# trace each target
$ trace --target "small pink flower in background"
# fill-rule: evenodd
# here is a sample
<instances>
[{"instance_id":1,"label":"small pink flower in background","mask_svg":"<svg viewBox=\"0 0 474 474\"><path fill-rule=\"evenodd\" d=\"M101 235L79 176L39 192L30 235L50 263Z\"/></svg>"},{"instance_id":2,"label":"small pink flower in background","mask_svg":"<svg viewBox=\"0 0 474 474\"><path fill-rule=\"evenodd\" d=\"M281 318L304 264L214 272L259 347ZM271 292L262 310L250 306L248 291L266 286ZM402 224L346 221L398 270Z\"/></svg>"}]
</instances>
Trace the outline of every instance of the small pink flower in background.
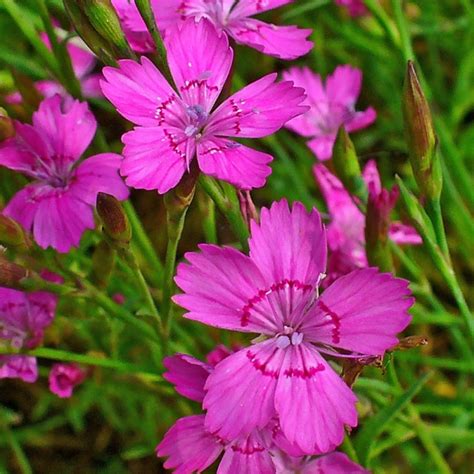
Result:
<instances>
[{"instance_id":1,"label":"small pink flower in background","mask_svg":"<svg viewBox=\"0 0 474 474\"><path fill-rule=\"evenodd\" d=\"M70 56L73 69L81 85L81 90L85 98L92 98L103 97L99 83L102 74L92 72L96 63L96 59L94 55L80 38L76 37L67 41L67 50ZM46 98L52 97L57 93L67 100L71 100L71 98L61 84L52 80L42 80L35 83L35 88ZM14 92L6 97L7 103L14 104L22 104L22 98L20 92ZM49 49L52 49L49 40L45 33L41 33L40 37Z\"/></svg>"},{"instance_id":2,"label":"small pink flower in background","mask_svg":"<svg viewBox=\"0 0 474 474\"><path fill-rule=\"evenodd\" d=\"M54 363L49 374L49 387L51 392L62 398L67 398L71 397L74 389L77 385L83 382L86 376L86 372L77 365L72 363Z\"/></svg>"},{"instance_id":3,"label":"small pink flower in background","mask_svg":"<svg viewBox=\"0 0 474 474\"><path fill-rule=\"evenodd\" d=\"M113 301L118 304L121 305L125 304L126 300L126 297L121 293L114 293L112 297Z\"/></svg>"},{"instance_id":4,"label":"small pink flower in background","mask_svg":"<svg viewBox=\"0 0 474 474\"><path fill-rule=\"evenodd\" d=\"M133 50L139 53L146 53L154 51L155 47L154 42L149 32L145 23L142 18L134 0L112 0L112 4L116 11L120 21L127 40ZM162 8L161 4L161 0L152 0L151 5L156 17Z\"/></svg>"},{"instance_id":5,"label":"small pink flower in background","mask_svg":"<svg viewBox=\"0 0 474 474\"><path fill-rule=\"evenodd\" d=\"M28 293L6 288L0 288L0 346L6 346L18 350L23 348L32 349L36 347L42 342L44 331L53 321L57 303L57 297L50 293L40 291ZM37 366L35 357L19 355L0 355L0 378L19 378L27 382L35 382L38 376ZM53 277L46 273L42 273L44 279L58 282L57 275Z\"/></svg>"},{"instance_id":6,"label":"small pink flower in background","mask_svg":"<svg viewBox=\"0 0 474 474\"><path fill-rule=\"evenodd\" d=\"M119 199L126 199L129 193L118 173L121 156L113 153L104 153L93 156L79 163L79 159L91 142L96 130L96 121L87 104L75 100L62 104L61 96L57 95L42 102L37 112L33 113L33 125L15 122L16 135L0 143L0 165L20 172L34 180L13 197L2 212L18 221L26 229L33 232L35 240L42 249L50 246L61 252L68 252L72 246L77 246L84 231L94 228L94 219L93 210L98 192L105 192L113 195Z\"/></svg>"},{"instance_id":7,"label":"small pink flower in background","mask_svg":"<svg viewBox=\"0 0 474 474\"><path fill-rule=\"evenodd\" d=\"M285 200L262 209L260 225L251 222L250 257L232 248L201 244L199 253L186 253L189 264L180 263L175 281L184 293L175 296L174 301L189 311L184 317L223 329L262 334L267 338L229 356L219 363L208 377L203 405L206 410L205 429L224 439L238 439L266 426L276 416L285 439L303 454L313 454L331 451L343 441L344 425L355 426L357 422L354 394L321 355L325 353L338 357L382 354L398 342L396 334L406 328L411 318L407 311L413 303L407 281L371 268L357 270L337 280L319 296L319 287L326 270L326 234L317 211L307 212L299 202L290 210Z\"/></svg>"},{"instance_id":8,"label":"small pink flower in background","mask_svg":"<svg viewBox=\"0 0 474 474\"><path fill-rule=\"evenodd\" d=\"M308 53L314 44L306 38L313 32L309 29L301 29L295 26L279 26L263 22L251 17L292 2L292 0L238 0L234 1L224 0L163 0L155 7L155 16L160 27L165 30L178 22L191 17L197 20L205 18L212 22L217 29L223 31L238 43L254 48L268 55L283 59L294 59Z\"/></svg>"},{"instance_id":9,"label":"small pink flower in background","mask_svg":"<svg viewBox=\"0 0 474 474\"><path fill-rule=\"evenodd\" d=\"M293 119L286 124L287 128L302 136L310 138L307 144L319 160L329 160L332 156L332 152L338 129L343 125L349 133L367 127L375 121L377 112L371 107L363 111L355 111L355 105L361 90L362 78L362 72L358 69L348 65L343 65L336 68L332 75L328 76L324 85L320 75L316 74L307 67L300 68L296 67L291 68L283 73L284 79L293 81L296 86L305 88L307 96L304 104L310 106L310 111Z\"/></svg>"},{"instance_id":10,"label":"small pink flower in background","mask_svg":"<svg viewBox=\"0 0 474 474\"><path fill-rule=\"evenodd\" d=\"M327 229L328 243L330 253L328 263L328 276L323 283L327 284L342 276L358 268L364 268L368 266L365 250L365 216L358 208L355 202L338 178L334 175L321 163L314 166L314 173L326 203L330 216L330 222ZM421 238L414 228L399 222L392 222L388 231L389 239L398 244L417 245L422 243ZM379 196L385 195L387 191L382 189L379 173L375 161L371 160L365 165L363 176L373 200L377 200Z\"/></svg>"},{"instance_id":11,"label":"small pink flower in background","mask_svg":"<svg viewBox=\"0 0 474 474\"><path fill-rule=\"evenodd\" d=\"M102 71L107 81L101 81L102 91L123 116L138 126L121 137L125 146L121 172L129 186L164 193L176 186L196 156L200 170L204 173L228 181L243 190L263 186L271 170L268 164L272 159L271 155L253 149L229 139L228 137L259 138L275 132L289 120L308 109L299 105L304 99L304 89L294 87L291 82L275 83L276 74L270 74L244 88L227 99L212 112L213 107L227 79L233 59L233 53L224 34L219 34L210 22L204 19L198 22L190 19L180 26L168 31L166 38L169 64L178 92L174 91L157 68L144 56L140 63L129 60L119 61L119 69L107 67Z\"/></svg>"},{"instance_id":12,"label":"small pink flower in background","mask_svg":"<svg viewBox=\"0 0 474 474\"><path fill-rule=\"evenodd\" d=\"M335 0L335 3L338 5L346 8L349 14L353 17L365 16L368 12L363 0Z\"/></svg>"}]
</instances>

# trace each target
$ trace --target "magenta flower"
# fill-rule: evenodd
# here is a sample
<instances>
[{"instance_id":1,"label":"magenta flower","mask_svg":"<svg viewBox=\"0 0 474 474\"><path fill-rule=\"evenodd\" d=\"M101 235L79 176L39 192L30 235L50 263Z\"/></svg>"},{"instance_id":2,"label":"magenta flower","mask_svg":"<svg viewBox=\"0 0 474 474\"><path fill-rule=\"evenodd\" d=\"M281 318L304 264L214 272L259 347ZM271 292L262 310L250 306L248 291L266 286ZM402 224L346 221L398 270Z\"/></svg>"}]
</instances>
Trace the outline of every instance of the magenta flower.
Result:
<instances>
[{"instance_id":1,"label":"magenta flower","mask_svg":"<svg viewBox=\"0 0 474 474\"><path fill-rule=\"evenodd\" d=\"M335 0L335 3L338 5L346 8L350 16L354 17L365 16L368 12L363 0Z\"/></svg>"},{"instance_id":2,"label":"magenta flower","mask_svg":"<svg viewBox=\"0 0 474 474\"><path fill-rule=\"evenodd\" d=\"M77 365L72 363L54 363L51 369L48 378L50 391L61 398L67 398L71 397L74 389L77 385L83 382L86 376L86 372Z\"/></svg>"},{"instance_id":3,"label":"magenta flower","mask_svg":"<svg viewBox=\"0 0 474 474\"><path fill-rule=\"evenodd\" d=\"M28 293L6 288L0 288L0 345L17 350L22 348L33 349L41 343L45 329L52 323L56 309L57 299L55 295L45 292L32 292ZM27 382L35 382L38 376L37 366L35 357L19 355L0 355L0 378L19 378ZM52 279L48 275L42 275L47 279Z\"/></svg>"},{"instance_id":4,"label":"magenta flower","mask_svg":"<svg viewBox=\"0 0 474 474\"><path fill-rule=\"evenodd\" d=\"M264 339L231 355L218 364L207 380L203 407L207 410L205 429L224 439L235 439L249 435L254 429L262 429L277 416L283 434L289 442L306 454L329 452L343 441L344 425L355 426L357 422L354 394L321 355L325 353L335 356L379 355L397 343L396 334L405 328L411 320L407 310L413 303L407 282L372 268L357 270L337 280L319 296L318 289L326 268L326 234L317 211L307 213L299 202L290 210L285 200L262 210L260 226L252 221L249 257L230 247L221 248L211 245L200 245L201 253L186 253L189 264L179 264L175 281L184 293L174 297L175 302L189 311L184 317L223 329L262 334Z\"/></svg>"},{"instance_id":5,"label":"magenta flower","mask_svg":"<svg viewBox=\"0 0 474 474\"><path fill-rule=\"evenodd\" d=\"M328 76L324 85L320 76L306 67L302 68L293 67L283 73L284 79L293 81L295 85L305 89L307 98L304 104L310 106L309 111L287 123L286 127L302 136L312 138L306 143L319 160L327 160L331 158L332 152L338 129L343 125L348 132L352 132L367 127L376 120L376 111L371 107L362 112L355 112L355 105L361 89L362 77L361 71L348 65L343 65L336 68L332 75Z\"/></svg>"},{"instance_id":6,"label":"magenta flower","mask_svg":"<svg viewBox=\"0 0 474 474\"><path fill-rule=\"evenodd\" d=\"M365 216L359 209L354 200L337 177L330 172L323 164L317 164L314 168L315 176L327 205L330 216L330 221L327 231L330 254L328 264L328 276L325 282L331 282L335 279L358 268L364 268L368 266L365 250ZM422 243L421 238L414 228L397 221L390 224L388 232L389 238L397 244L417 245ZM375 161L371 160L366 164L363 173L363 177L370 191L373 200L378 200L378 196L386 195L386 190L382 189L380 178Z\"/></svg>"},{"instance_id":7,"label":"magenta flower","mask_svg":"<svg viewBox=\"0 0 474 474\"><path fill-rule=\"evenodd\" d=\"M160 28L165 29L189 17L197 19L205 18L212 22L218 29L225 32L238 43L249 46L269 55L284 59L294 59L308 53L314 44L306 38L313 32L309 29L301 29L294 26L279 26L263 22L251 17L292 2L292 0L237 0L233 1L223 0L162 0L155 8L155 15Z\"/></svg>"},{"instance_id":8,"label":"magenta flower","mask_svg":"<svg viewBox=\"0 0 474 474\"><path fill-rule=\"evenodd\" d=\"M287 456L280 452L275 452L273 459L277 474L290 474L294 473L307 474L370 474L370 472L359 465L350 460L346 454L338 452L333 452L329 454L315 458L301 457L293 457Z\"/></svg>"},{"instance_id":9,"label":"magenta flower","mask_svg":"<svg viewBox=\"0 0 474 474\"><path fill-rule=\"evenodd\" d=\"M295 88L291 82L275 83L276 74L270 74L251 84L227 99L212 112L213 107L229 74L233 55L226 36L217 32L210 22L203 20L197 23L191 18L180 27L169 31L166 40L170 68L178 92L174 91L155 66L143 56L140 64L130 60L119 61L120 69L105 67L103 73L107 81L101 82L103 92L123 116L139 126L121 138L125 145L121 172L129 186L164 193L176 186L196 155L199 167L202 172L229 182L244 189L263 186L271 170L268 165L272 157L231 140L226 137L258 138L274 133L287 121L308 109L299 105L305 97L302 88Z\"/></svg>"},{"instance_id":10,"label":"magenta flower","mask_svg":"<svg viewBox=\"0 0 474 474\"><path fill-rule=\"evenodd\" d=\"M96 130L96 122L87 105L75 100L62 105L60 96L57 95L42 102L37 112L33 113L33 125L15 122L16 135L0 143L0 164L10 169L18 171L33 179L32 183L27 185L12 198L4 210L4 214L18 221L26 230L32 230L36 242L43 248L50 246L61 252L68 252L72 246L77 246L84 231L94 228L94 219L93 210L98 192L105 192L113 195L119 199L126 199L129 194L118 173L121 156L113 153L104 153L93 156L79 163L79 159L91 142Z\"/></svg>"},{"instance_id":11,"label":"magenta flower","mask_svg":"<svg viewBox=\"0 0 474 474\"><path fill-rule=\"evenodd\" d=\"M134 0L112 0L112 4L116 11L127 40L134 51L141 53L146 53L154 51L155 47L154 42L149 32L145 23L142 18ZM160 0L151 0L152 9L156 12L162 9Z\"/></svg>"},{"instance_id":12,"label":"magenta flower","mask_svg":"<svg viewBox=\"0 0 474 474\"><path fill-rule=\"evenodd\" d=\"M68 41L66 48L70 56L72 66L75 74L80 83L82 94L87 98L93 98L102 97L102 94L99 83L102 74L92 72L96 63L96 59L94 55L80 38L75 38ZM52 80L42 80L35 82L35 87L40 94L47 98L52 97L57 93L67 100L71 100L71 98L61 84ZM20 92L14 92L6 97L7 103L14 104L22 104L22 98ZM49 40L45 33L41 33L40 37L49 49L52 49ZM62 30L57 29L58 32Z\"/></svg>"}]
</instances>

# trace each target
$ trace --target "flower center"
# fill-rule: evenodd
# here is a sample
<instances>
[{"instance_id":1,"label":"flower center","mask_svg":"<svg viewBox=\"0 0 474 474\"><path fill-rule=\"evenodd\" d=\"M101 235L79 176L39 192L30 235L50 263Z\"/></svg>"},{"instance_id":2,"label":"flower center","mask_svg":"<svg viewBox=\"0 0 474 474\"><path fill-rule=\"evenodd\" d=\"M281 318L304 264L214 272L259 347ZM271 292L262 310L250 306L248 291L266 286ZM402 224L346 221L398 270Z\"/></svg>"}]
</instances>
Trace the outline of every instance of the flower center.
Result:
<instances>
[{"instance_id":1,"label":"flower center","mask_svg":"<svg viewBox=\"0 0 474 474\"><path fill-rule=\"evenodd\" d=\"M194 137L199 138L201 135L201 131L207 120L209 115L201 105L197 104L198 105L188 106L186 109L187 119L188 117L188 123L186 127L184 132L187 137Z\"/></svg>"},{"instance_id":2,"label":"flower center","mask_svg":"<svg viewBox=\"0 0 474 474\"><path fill-rule=\"evenodd\" d=\"M288 326L284 326L284 330L283 334L278 335L276 339L276 344L280 349L284 349L290 345L297 346L303 342L304 334L296 331L292 328Z\"/></svg>"}]
</instances>

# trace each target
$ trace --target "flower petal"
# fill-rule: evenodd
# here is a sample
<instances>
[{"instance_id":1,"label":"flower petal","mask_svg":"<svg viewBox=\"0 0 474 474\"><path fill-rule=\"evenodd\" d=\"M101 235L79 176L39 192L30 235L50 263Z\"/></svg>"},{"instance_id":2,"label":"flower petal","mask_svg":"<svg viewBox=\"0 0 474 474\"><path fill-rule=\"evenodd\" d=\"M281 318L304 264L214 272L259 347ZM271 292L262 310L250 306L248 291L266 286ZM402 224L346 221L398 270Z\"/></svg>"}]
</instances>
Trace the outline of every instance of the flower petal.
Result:
<instances>
[{"instance_id":1,"label":"flower petal","mask_svg":"<svg viewBox=\"0 0 474 474\"><path fill-rule=\"evenodd\" d=\"M142 57L140 63L130 60L122 60L118 62L119 68L106 67L102 70L105 80L99 81L103 92L106 97L116 108L121 115L135 124L145 126L158 126L164 124L182 127L184 111L182 101L168 83L161 73L149 59Z\"/></svg>"},{"instance_id":2,"label":"flower petal","mask_svg":"<svg viewBox=\"0 0 474 474\"><path fill-rule=\"evenodd\" d=\"M191 264L179 264L175 280L178 285L185 293L174 296L173 301L190 311L183 316L212 326L246 332L258 332L270 334L278 327L272 317L272 313L264 311L250 311L251 303L265 285L262 276L249 257L234 249L229 247L220 248L216 246L200 244L201 253L188 253L184 256Z\"/></svg>"},{"instance_id":3,"label":"flower petal","mask_svg":"<svg viewBox=\"0 0 474 474\"><path fill-rule=\"evenodd\" d=\"M121 174L126 177L126 182L129 186L140 189L156 190L161 194L165 193L178 183L187 169L187 165L194 154L193 142L189 141L182 130L171 127L137 127L122 136L122 140L125 145L123 152L124 158L121 165Z\"/></svg>"},{"instance_id":4,"label":"flower petal","mask_svg":"<svg viewBox=\"0 0 474 474\"><path fill-rule=\"evenodd\" d=\"M207 380L205 387L207 391L202 407L207 410L205 425L207 430L214 433L225 439L235 439L240 436L247 436L256 428L263 429L275 414L274 401L275 390L282 360L284 356L284 350L277 348L275 341L271 339L244 349L231 355L218 364Z\"/></svg>"},{"instance_id":5,"label":"flower petal","mask_svg":"<svg viewBox=\"0 0 474 474\"><path fill-rule=\"evenodd\" d=\"M0 379L5 378L18 378L28 383L32 383L36 382L38 375L37 361L35 357L25 356L6 356L0 355Z\"/></svg>"},{"instance_id":6,"label":"flower petal","mask_svg":"<svg viewBox=\"0 0 474 474\"><path fill-rule=\"evenodd\" d=\"M273 159L272 155L258 151L236 142L222 138L214 137L207 138L198 144L198 159L199 167L204 173L226 181L241 189L247 190L264 186L266 182L266 178L270 175L271 169L268 165Z\"/></svg>"},{"instance_id":7,"label":"flower petal","mask_svg":"<svg viewBox=\"0 0 474 474\"><path fill-rule=\"evenodd\" d=\"M344 425L357 426L357 413L355 409L356 397L350 389L321 356L314 347L309 344L303 343L296 346L289 346L285 351L285 356L278 379L275 397L275 407L279 417L282 431L290 443L294 444L307 454L323 453L333 449L343 441L344 435Z\"/></svg>"},{"instance_id":8,"label":"flower petal","mask_svg":"<svg viewBox=\"0 0 474 474\"><path fill-rule=\"evenodd\" d=\"M287 280L303 285L316 286L321 274L325 272L326 260L326 237L319 213L315 208L308 213L301 203L295 203L290 211L286 199L273 204L270 209L263 208L261 212L260 225L253 221L251 225L251 237L249 241L250 256L265 277L267 284L271 284Z\"/></svg>"},{"instance_id":9,"label":"flower petal","mask_svg":"<svg viewBox=\"0 0 474 474\"><path fill-rule=\"evenodd\" d=\"M39 204L39 200L36 196L41 193L42 185L38 184L31 184L26 186L21 190L15 194L4 209L3 214L16 220L28 231L32 230L35 215Z\"/></svg>"},{"instance_id":10,"label":"flower petal","mask_svg":"<svg viewBox=\"0 0 474 474\"><path fill-rule=\"evenodd\" d=\"M247 45L256 49L266 54L285 60L293 60L308 53L313 48L313 43L306 38L312 33L312 29L301 29L295 26L278 26L270 24L251 18L242 18L244 19L235 20L230 23L227 30L237 43Z\"/></svg>"},{"instance_id":11,"label":"flower petal","mask_svg":"<svg viewBox=\"0 0 474 474\"><path fill-rule=\"evenodd\" d=\"M377 114L374 108L370 107L365 110L366 111L361 111L355 112L353 116L350 120L345 123L345 129L349 132L357 131L370 125L376 120Z\"/></svg>"},{"instance_id":12,"label":"flower petal","mask_svg":"<svg viewBox=\"0 0 474 474\"><path fill-rule=\"evenodd\" d=\"M290 119L306 111L307 107L298 106L304 99L304 89L293 87L292 83L287 81L275 83L277 75L272 73L245 87L233 95L220 105L212 115L205 131L212 135L253 138L257 138L269 135L277 131Z\"/></svg>"},{"instance_id":13,"label":"flower petal","mask_svg":"<svg viewBox=\"0 0 474 474\"><path fill-rule=\"evenodd\" d=\"M156 449L157 456L162 457L169 457L163 466L167 469L173 469L175 474L191 474L195 472L201 473L203 471L215 461L222 451L223 447L219 439L205 430L204 425L204 415L198 415L181 418L177 420L175 424L168 430L163 439Z\"/></svg>"},{"instance_id":14,"label":"flower petal","mask_svg":"<svg viewBox=\"0 0 474 474\"><path fill-rule=\"evenodd\" d=\"M337 67L332 74L327 77L326 82L326 91L329 101L344 106L350 106L355 104L360 93L362 82L362 71L349 65L343 65Z\"/></svg>"},{"instance_id":15,"label":"flower petal","mask_svg":"<svg viewBox=\"0 0 474 474\"><path fill-rule=\"evenodd\" d=\"M97 195L100 192L111 194L121 201L128 197L129 193L119 174L120 162L121 164L122 156L114 153L103 153L93 156L85 160L76 168L70 188L71 193L79 199L95 207Z\"/></svg>"},{"instance_id":16,"label":"flower petal","mask_svg":"<svg viewBox=\"0 0 474 474\"><path fill-rule=\"evenodd\" d=\"M184 354L177 354L167 357L163 360L163 364L167 370L163 375L164 378L175 386L176 391L180 394L190 399L198 402L202 402L205 394L204 390L204 386L208 376L212 369L209 365L191 356Z\"/></svg>"},{"instance_id":17,"label":"flower petal","mask_svg":"<svg viewBox=\"0 0 474 474\"><path fill-rule=\"evenodd\" d=\"M301 470L301 474L316 474L314 473L323 474L370 474L370 472L354 462L344 453L338 452L334 452L305 463Z\"/></svg>"},{"instance_id":18,"label":"flower petal","mask_svg":"<svg viewBox=\"0 0 474 474\"><path fill-rule=\"evenodd\" d=\"M324 161L329 160L332 156L333 147L336 137L332 134L325 136L317 137L307 142L308 147L310 148L319 160Z\"/></svg>"},{"instance_id":19,"label":"flower petal","mask_svg":"<svg viewBox=\"0 0 474 474\"><path fill-rule=\"evenodd\" d=\"M278 8L282 6L293 2L295 0L240 0L234 8L232 12L232 17L238 17L255 15L273 9ZM230 3L230 0L227 0L227 3Z\"/></svg>"},{"instance_id":20,"label":"flower petal","mask_svg":"<svg viewBox=\"0 0 474 474\"><path fill-rule=\"evenodd\" d=\"M321 343L366 355L380 355L398 342L396 334L404 330L411 320L408 310L414 302L406 280L396 278L388 273L381 273L375 268L368 268L354 271L340 278L325 290L308 315L301 331L313 342Z\"/></svg>"},{"instance_id":21,"label":"flower petal","mask_svg":"<svg viewBox=\"0 0 474 474\"><path fill-rule=\"evenodd\" d=\"M61 159L71 163L75 162L79 158L89 145L96 131L97 123L86 102L80 102L76 100L70 101L67 106L63 107L62 102L62 98L58 95L42 101L37 112L33 113L33 124L35 128L51 146L56 159Z\"/></svg>"},{"instance_id":22,"label":"flower petal","mask_svg":"<svg viewBox=\"0 0 474 474\"><path fill-rule=\"evenodd\" d=\"M44 187L43 194L38 197L38 205L34 219L33 230L34 237L39 246L43 248L52 247L62 253L67 253L71 247L78 246L81 238L85 230L94 228L94 220L92 207L70 195Z\"/></svg>"},{"instance_id":23,"label":"flower petal","mask_svg":"<svg viewBox=\"0 0 474 474\"><path fill-rule=\"evenodd\" d=\"M233 51L229 46L227 36L223 33L219 33L213 25L206 18L196 22L194 18L190 18L182 24L169 29L165 39L168 55L169 66L176 85L181 96L188 106L201 105L206 112L210 111L221 91L228 76L233 58Z\"/></svg>"},{"instance_id":24,"label":"flower petal","mask_svg":"<svg viewBox=\"0 0 474 474\"><path fill-rule=\"evenodd\" d=\"M272 461L272 457L269 452L265 447L263 441L257 432L253 432L249 436L235 441L226 447L223 457L218 467L217 474L253 473L257 474L275 474L275 468Z\"/></svg>"},{"instance_id":25,"label":"flower petal","mask_svg":"<svg viewBox=\"0 0 474 474\"><path fill-rule=\"evenodd\" d=\"M404 224L400 222L394 222L390 224L388 234L390 239L394 242L401 245L405 244L410 245L419 245L423 243L422 238L419 234L414 227Z\"/></svg>"}]
</instances>

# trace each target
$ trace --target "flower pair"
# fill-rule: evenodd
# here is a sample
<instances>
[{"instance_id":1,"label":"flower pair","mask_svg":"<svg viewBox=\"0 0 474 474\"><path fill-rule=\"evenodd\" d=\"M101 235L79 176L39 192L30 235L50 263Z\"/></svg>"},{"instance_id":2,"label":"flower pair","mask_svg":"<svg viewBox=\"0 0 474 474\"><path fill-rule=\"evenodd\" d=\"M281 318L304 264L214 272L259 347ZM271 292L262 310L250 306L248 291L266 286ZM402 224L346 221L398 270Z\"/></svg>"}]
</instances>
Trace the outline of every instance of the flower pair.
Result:
<instances>
[{"instance_id":1,"label":"flower pair","mask_svg":"<svg viewBox=\"0 0 474 474\"><path fill-rule=\"evenodd\" d=\"M326 272L327 243L325 230L317 210L308 213L298 202L290 209L285 200L262 209L260 225L252 221L249 256L229 247L201 245L199 253L186 253L188 263L179 264L176 282L183 292L173 298L176 303L188 310L185 317L219 328L261 335L253 344L230 355L217 364L206 378L201 402L207 413L203 419L205 431L224 440L238 440L264 433L276 425L286 452L303 456L324 453L334 450L343 441L345 425L357 425L356 397L322 355L338 358L380 355L397 343L396 334L404 329L410 321L408 310L413 303L407 282L372 268L356 270L336 280L320 296L319 289Z\"/></svg>"}]
</instances>

